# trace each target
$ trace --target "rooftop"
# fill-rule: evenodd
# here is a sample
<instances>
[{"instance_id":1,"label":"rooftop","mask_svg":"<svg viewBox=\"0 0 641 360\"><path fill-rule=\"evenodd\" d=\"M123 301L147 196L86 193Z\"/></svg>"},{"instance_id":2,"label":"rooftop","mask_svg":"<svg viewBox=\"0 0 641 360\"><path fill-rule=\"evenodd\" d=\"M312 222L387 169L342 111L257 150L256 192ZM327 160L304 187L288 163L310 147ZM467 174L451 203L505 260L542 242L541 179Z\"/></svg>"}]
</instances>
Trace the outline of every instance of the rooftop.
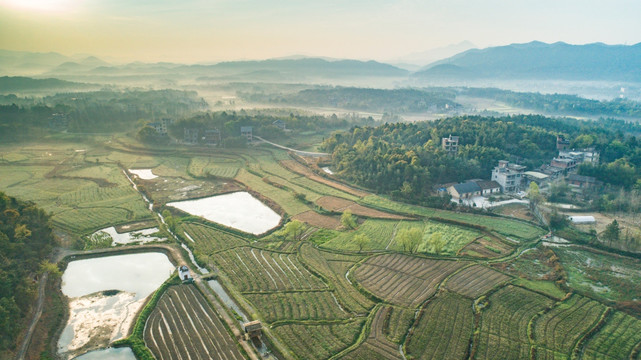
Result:
<instances>
[{"instance_id":1,"label":"rooftop","mask_svg":"<svg viewBox=\"0 0 641 360\"><path fill-rule=\"evenodd\" d=\"M477 183L473 182L466 182L464 183L452 185L459 194L470 193L479 192L482 190L480 186Z\"/></svg>"}]
</instances>

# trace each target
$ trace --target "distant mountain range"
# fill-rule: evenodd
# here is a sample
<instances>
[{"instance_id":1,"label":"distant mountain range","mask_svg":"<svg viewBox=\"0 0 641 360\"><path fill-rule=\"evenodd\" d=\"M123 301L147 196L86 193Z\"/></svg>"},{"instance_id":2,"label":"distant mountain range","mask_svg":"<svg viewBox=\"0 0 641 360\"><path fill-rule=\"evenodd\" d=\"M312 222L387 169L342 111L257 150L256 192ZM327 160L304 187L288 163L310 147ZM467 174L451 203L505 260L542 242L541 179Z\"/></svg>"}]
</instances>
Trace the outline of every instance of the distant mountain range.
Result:
<instances>
[{"instance_id":1,"label":"distant mountain range","mask_svg":"<svg viewBox=\"0 0 641 360\"><path fill-rule=\"evenodd\" d=\"M550 80L579 80L624 81L637 82L641 81L641 43L634 45L609 45L598 43L583 45L572 45L561 42L551 44L536 42L469 50L448 58L436 62L413 74L415 78L446 80L473 79L527 79Z\"/></svg>"},{"instance_id":2,"label":"distant mountain range","mask_svg":"<svg viewBox=\"0 0 641 360\"><path fill-rule=\"evenodd\" d=\"M41 91L48 90L54 91L65 90L94 90L99 89L99 86L94 84L78 83L51 78L41 79L35 79L27 77L16 77L0 76L0 94L6 93L4 94L19 92Z\"/></svg>"}]
</instances>

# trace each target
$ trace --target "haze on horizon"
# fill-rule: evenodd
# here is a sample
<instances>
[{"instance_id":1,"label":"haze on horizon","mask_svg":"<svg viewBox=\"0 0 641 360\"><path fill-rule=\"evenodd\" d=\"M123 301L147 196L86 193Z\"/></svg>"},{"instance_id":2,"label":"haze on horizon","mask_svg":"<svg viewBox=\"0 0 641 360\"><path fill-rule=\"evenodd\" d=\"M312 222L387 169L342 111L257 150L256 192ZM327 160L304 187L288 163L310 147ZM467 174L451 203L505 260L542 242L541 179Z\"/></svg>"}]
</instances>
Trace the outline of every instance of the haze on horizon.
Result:
<instances>
[{"instance_id":1,"label":"haze on horizon","mask_svg":"<svg viewBox=\"0 0 641 360\"><path fill-rule=\"evenodd\" d=\"M409 54L469 41L481 48L535 40L547 42L563 41L574 44L601 42L612 44L633 44L641 42L640 2L633 0L614 0L607 2L596 0L484 1L442 0L423 1L411 0L298 1L294 0L263 1L255 0L138 0L134 2L125 0L0 0L0 49L42 52L56 51L66 55L89 54L113 61L181 62L189 63L244 59L261 59L299 54L340 58L391 60Z\"/></svg>"}]
</instances>

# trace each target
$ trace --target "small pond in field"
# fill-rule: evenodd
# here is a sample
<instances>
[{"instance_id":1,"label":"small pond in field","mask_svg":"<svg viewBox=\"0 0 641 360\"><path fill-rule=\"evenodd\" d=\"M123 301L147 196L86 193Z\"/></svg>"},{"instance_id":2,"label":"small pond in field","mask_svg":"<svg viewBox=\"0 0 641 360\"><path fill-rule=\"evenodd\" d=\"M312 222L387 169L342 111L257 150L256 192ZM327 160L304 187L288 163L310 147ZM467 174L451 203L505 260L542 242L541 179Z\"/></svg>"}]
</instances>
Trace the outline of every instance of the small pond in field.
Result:
<instances>
[{"instance_id":1,"label":"small pond in field","mask_svg":"<svg viewBox=\"0 0 641 360\"><path fill-rule=\"evenodd\" d=\"M90 236L91 240L95 242L99 242L105 239L111 238L111 245L114 246L120 244L144 243L156 241L166 241L167 239L163 237L149 236L156 233L160 230L155 227L151 228L122 233L118 233L114 227L109 227L97 231Z\"/></svg>"},{"instance_id":2,"label":"small pond in field","mask_svg":"<svg viewBox=\"0 0 641 360\"><path fill-rule=\"evenodd\" d=\"M144 180L151 180L156 178L159 177L153 174L151 169L129 169L129 172Z\"/></svg>"},{"instance_id":3,"label":"small pond in field","mask_svg":"<svg viewBox=\"0 0 641 360\"><path fill-rule=\"evenodd\" d=\"M137 360L131 348L127 347L123 347L121 348L110 348L99 350L95 350L75 358L75 360L101 360L105 359L114 360Z\"/></svg>"},{"instance_id":4,"label":"small pond in field","mask_svg":"<svg viewBox=\"0 0 641 360\"><path fill-rule=\"evenodd\" d=\"M144 303L146 298L158 288L171 274L175 269L166 254L156 252L108 256L70 261L62 277L62 293L69 298L69 318L58 342L58 351L62 358L69 359L92 350L101 348L118 339L126 337L135 316ZM118 349L117 354L126 351Z\"/></svg>"},{"instance_id":5,"label":"small pond in field","mask_svg":"<svg viewBox=\"0 0 641 360\"><path fill-rule=\"evenodd\" d=\"M166 203L171 206L193 215L200 216L208 220L252 234L261 234L277 226L280 222L281 218L277 213L247 192L237 192L233 193L192 200Z\"/></svg>"}]
</instances>

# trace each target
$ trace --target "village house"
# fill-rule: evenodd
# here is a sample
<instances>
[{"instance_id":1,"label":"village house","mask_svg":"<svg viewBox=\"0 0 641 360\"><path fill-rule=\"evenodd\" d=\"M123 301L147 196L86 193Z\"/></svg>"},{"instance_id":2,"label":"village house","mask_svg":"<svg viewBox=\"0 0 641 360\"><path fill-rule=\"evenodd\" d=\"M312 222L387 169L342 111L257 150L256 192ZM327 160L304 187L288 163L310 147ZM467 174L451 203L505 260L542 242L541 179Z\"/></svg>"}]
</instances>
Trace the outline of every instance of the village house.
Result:
<instances>
[{"instance_id":1,"label":"village house","mask_svg":"<svg viewBox=\"0 0 641 360\"><path fill-rule=\"evenodd\" d=\"M550 175L545 174L545 173L534 171L527 171L525 172L524 173L524 180L525 182L524 187L528 187L531 182L537 183L536 184L540 187L550 182Z\"/></svg>"},{"instance_id":2,"label":"village house","mask_svg":"<svg viewBox=\"0 0 641 360\"><path fill-rule=\"evenodd\" d=\"M195 128L184 128L184 133L183 142L189 144L194 144L198 143L199 133L199 129Z\"/></svg>"},{"instance_id":3,"label":"village house","mask_svg":"<svg viewBox=\"0 0 641 360\"><path fill-rule=\"evenodd\" d=\"M188 281L193 280L188 268L186 265L183 265L178 268L179 274L179 278L184 282Z\"/></svg>"},{"instance_id":4,"label":"village house","mask_svg":"<svg viewBox=\"0 0 641 360\"><path fill-rule=\"evenodd\" d=\"M271 124L282 130L286 130L286 125L284 121L280 119L277 119Z\"/></svg>"},{"instance_id":5,"label":"village house","mask_svg":"<svg viewBox=\"0 0 641 360\"><path fill-rule=\"evenodd\" d=\"M501 187L502 192L507 193L514 193L520 191L523 174L526 167L521 165L511 164L505 160L500 160L498 165L492 171L492 180L498 183Z\"/></svg>"},{"instance_id":6,"label":"village house","mask_svg":"<svg viewBox=\"0 0 641 360\"><path fill-rule=\"evenodd\" d=\"M484 196L490 196L494 194L502 192L501 191L501 186L495 181L477 180L473 180L481 189L481 195Z\"/></svg>"},{"instance_id":7,"label":"village house","mask_svg":"<svg viewBox=\"0 0 641 360\"><path fill-rule=\"evenodd\" d=\"M599 181L593 177L574 174L570 174L567 179L568 186L584 190L595 188L603 183Z\"/></svg>"},{"instance_id":8,"label":"village house","mask_svg":"<svg viewBox=\"0 0 641 360\"><path fill-rule=\"evenodd\" d=\"M240 130L242 136L246 138L248 142L251 142L253 138L253 127L251 126L242 126Z\"/></svg>"},{"instance_id":9,"label":"village house","mask_svg":"<svg viewBox=\"0 0 641 360\"><path fill-rule=\"evenodd\" d=\"M459 138L460 137L456 136L449 135L449 137L446 137L442 138L442 147L446 152L454 154L458 152Z\"/></svg>"},{"instance_id":10,"label":"village house","mask_svg":"<svg viewBox=\"0 0 641 360\"><path fill-rule=\"evenodd\" d=\"M570 173L575 171L578 165L577 161L573 159L569 158L557 158L559 157L555 158L551 161L550 166L555 167L561 169L563 174L566 175Z\"/></svg>"},{"instance_id":11,"label":"village house","mask_svg":"<svg viewBox=\"0 0 641 360\"><path fill-rule=\"evenodd\" d=\"M208 145L218 145L221 141L221 135L219 130L217 129L209 129L204 131L203 142Z\"/></svg>"},{"instance_id":12,"label":"village house","mask_svg":"<svg viewBox=\"0 0 641 360\"><path fill-rule=\"evenodd\" d=\"M475 196L480 196L482 192L481 187L476 183L472 181L466 181L468 182L458 184L454 184L447 188L447 192L451 195L453 199L458 200L464 199L468 199Z\"/></svg>"},{"instance_id":13,"label":"village house","mask_svg":"<svg viewBox=\"0 0 641 360\"><path fill-rule=\"evenodd\" d=\"M244 324L245 336L246 340L248 340L254 338L260 338L262 334L262 325L260 321L256 320L254 321L248 322Z\"/></svg>"},{"instance_id":14,"label":"village house","mask_svg":"<svg viewBox=\"0 0 641 360\"><path fill-rule=\"evenodd\" d=\"M568 149L570 145L570 141L566 139L565 138L563 135L557 135L556 146L557 150L560 151Z\"/></svg>"}]
</instances>

